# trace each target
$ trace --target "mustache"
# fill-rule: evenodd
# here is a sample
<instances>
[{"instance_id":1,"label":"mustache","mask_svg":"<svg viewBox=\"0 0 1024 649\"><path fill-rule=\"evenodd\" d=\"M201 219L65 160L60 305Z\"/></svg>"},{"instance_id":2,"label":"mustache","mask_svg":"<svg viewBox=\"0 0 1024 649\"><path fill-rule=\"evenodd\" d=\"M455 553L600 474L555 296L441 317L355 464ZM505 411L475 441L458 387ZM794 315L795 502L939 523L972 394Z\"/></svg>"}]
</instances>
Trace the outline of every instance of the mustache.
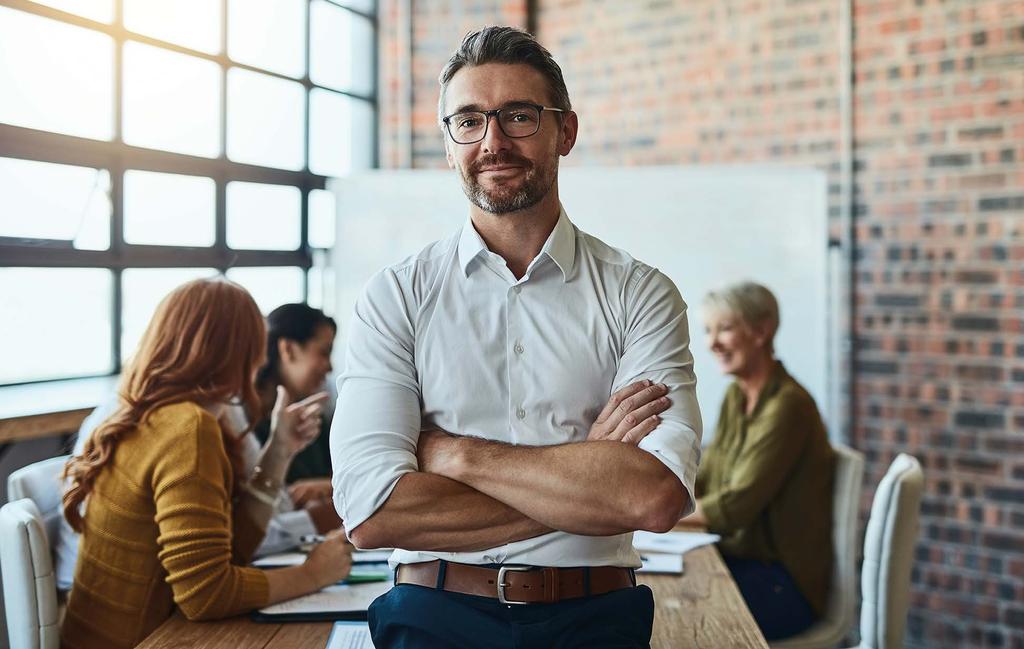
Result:
<instances>
[{"instance_id":1,"label":"mustache","mask_svg":"<svg viewBox=\"0 0 1024 649\"><path fill-rule=\"evenodd\" d=\"M470 166L470 171L474 174L478 174L483 167L503 165L511 165L520 166L528 170L532 168L532 164L529 160L525 158L510 152L503 152L498 154L488 154L481 157Z\"/></svg>"}]
</instances>

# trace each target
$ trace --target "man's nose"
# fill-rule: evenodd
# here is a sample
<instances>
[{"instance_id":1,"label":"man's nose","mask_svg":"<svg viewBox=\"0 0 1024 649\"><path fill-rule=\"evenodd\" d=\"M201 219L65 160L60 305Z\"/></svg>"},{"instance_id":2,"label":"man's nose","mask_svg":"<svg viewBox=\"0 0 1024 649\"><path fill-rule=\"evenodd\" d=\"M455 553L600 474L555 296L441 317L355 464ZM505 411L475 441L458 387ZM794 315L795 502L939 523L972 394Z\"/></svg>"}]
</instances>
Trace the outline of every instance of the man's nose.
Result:
<instances>
[{"instance_id":1,"label":"man's nose","mask_svg":"<svg viewBox=\"0 0 1024 649\"><path fill-rule=\"evenodd\" d=\"M484 151L490 153L496 153L499 151L508 149L510 145L510 138L508 138L500 126L497 115L489 115L485 118L488 120L486 132L481 144Z\"/></svg>"}]
</instances>

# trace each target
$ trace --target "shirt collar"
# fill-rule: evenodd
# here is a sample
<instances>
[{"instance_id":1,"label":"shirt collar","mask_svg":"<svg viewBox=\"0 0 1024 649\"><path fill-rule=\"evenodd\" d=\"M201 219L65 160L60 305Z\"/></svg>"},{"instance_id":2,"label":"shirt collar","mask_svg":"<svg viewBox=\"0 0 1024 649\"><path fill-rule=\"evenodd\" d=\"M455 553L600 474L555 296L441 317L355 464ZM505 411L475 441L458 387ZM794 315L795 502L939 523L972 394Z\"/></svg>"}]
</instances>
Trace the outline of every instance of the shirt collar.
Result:
<instances>
[{"instance_id":1,"label":"shirt collar","mask_svg":"<svg viewBox=\"0 0 1024 649\"><path fill-rule=\"evenodd\" d=\"M560 214L555 226L542 248L540 254L545 254L554 261L563 274L563 280L567 281L574 267L576 247L575 242L575 228L567 216L564 209L560 207ZM459 263L464 275L468 276L471 262L487 250L486 244L475 228L471 219L467 219L460 235L458 246L458 253Z\"/></svg>"}]
</instances>

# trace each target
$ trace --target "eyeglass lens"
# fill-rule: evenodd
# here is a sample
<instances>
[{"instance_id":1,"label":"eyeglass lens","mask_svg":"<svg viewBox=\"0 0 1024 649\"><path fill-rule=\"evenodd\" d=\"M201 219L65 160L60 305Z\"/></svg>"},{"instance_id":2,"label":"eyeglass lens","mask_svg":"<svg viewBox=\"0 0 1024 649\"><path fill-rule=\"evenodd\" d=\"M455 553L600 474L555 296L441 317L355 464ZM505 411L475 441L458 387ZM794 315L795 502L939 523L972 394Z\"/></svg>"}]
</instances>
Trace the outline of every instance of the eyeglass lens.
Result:
<instances>
[{"instance_id":1,"label":"eyeglass lens","mask_svg":"<svg viewBox=\"0 0 1024 649\"><path fill-rule=\"evenodd\" d=\"M533 106L515 105L505 107L497 111L496 118L501 129L509 137L529 137L539 130L540 111ZM485 135L488 123L488 117L484 112L468 111L453 115L449 119L449 129L454 140L459 143L471 143L481 140Z\"/></svg>"}]
</instances>

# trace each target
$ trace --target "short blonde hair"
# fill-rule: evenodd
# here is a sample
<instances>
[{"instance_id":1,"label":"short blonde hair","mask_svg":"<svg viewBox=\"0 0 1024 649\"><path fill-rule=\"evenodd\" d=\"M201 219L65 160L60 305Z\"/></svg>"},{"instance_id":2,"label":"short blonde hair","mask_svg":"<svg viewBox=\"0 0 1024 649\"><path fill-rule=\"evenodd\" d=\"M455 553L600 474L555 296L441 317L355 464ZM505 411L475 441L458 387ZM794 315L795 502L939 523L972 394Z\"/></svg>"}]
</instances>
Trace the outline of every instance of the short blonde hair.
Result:
<instances>
[{"instance_id":1,"label":"short blonde hair","mask_svg":"<svg viewBox=\"0 0 1024 649\"><path fill-rule=\"evenodd\" d=\"M743 281L708 293L703 300L703 307L708 316L715 314L737 317L749 328L760 325L768 327L768 338L767 345L769 350L773 349L773 341L780 323L780 319L778 303L773 293L763 285L750 281Z\"/></svg>"}]
</instances>

